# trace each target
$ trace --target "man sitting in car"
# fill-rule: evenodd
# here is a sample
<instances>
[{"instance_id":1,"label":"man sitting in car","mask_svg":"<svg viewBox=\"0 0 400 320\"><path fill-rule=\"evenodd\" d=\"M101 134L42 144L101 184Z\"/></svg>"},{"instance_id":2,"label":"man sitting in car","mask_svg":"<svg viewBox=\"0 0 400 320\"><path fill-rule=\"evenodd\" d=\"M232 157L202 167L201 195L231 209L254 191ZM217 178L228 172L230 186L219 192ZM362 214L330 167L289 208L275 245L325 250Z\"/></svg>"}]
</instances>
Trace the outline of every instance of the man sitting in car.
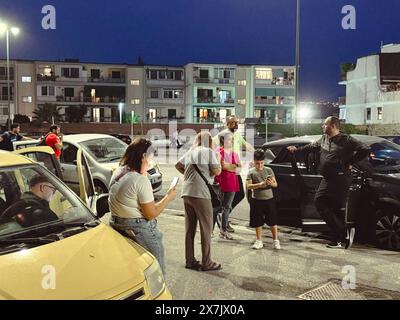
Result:
<instances>
[{"instance_id":1,"label":"man sitting in car","mask_svg":"<svg viewBox=\"0 0 400 320\"><path fill-rule=\"evenodd\" d=\"M49 205L56 191L56 189L51 183L47 177L39 175L35 175L29 182L30 191L24 193L19 200L7 209L1 216L2 219L13 219L25 228L49 222L58 220L58 216L51 210Z\"/></svg>"}]
</instances>

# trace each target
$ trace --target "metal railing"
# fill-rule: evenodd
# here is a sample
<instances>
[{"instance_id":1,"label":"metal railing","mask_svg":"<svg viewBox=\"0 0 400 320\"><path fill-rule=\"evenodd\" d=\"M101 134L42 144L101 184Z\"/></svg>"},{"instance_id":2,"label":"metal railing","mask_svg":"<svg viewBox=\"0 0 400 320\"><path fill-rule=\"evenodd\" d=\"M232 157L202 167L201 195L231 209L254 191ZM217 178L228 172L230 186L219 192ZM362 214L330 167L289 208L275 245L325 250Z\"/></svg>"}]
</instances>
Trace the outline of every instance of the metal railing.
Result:
<instances>
[{"instance_id":1,"label":"metal railing","mask_svg":"<svg viewBox=\"0 0 400 320\"><path fill-rule=\"evenodd\" d=\"M96 98L90 97L82 97L84 98L78 97L72 97L56 96L57 102L69 102L96 103L123 103L125 102L125 98L121 97L94 97Z\"/></svg>"},{"instance_id":2,"label":"metal railing","mask_svg":"<svg viewBox=\"0 0 400 320\"><path fill-rule=\"evenodd\" d=\"M197 103L201 103L218 104L233 104L235 103L234 99L230 98L224 99L226 100L215 97L197 97Z\"/></svg>"},{"instance_id":3,"label":"metal railing","mask_svg":"<svg viewBox=\"0 0 400 320\"><path fill-rule=\"evenodd\" d=\"M0 101L8 101L8 95L0 95ZM14 101L14 97L12 94L10 97L11 102L13 99Z\"/></svg>"},{"instance_id":4,"label":"metal railing","mask_svg":"<svg viewBox=\"0 0 400 320\"><path fill-rule=\"evenodd\" d=\"M235 84L235 79L233 78L209 78L211 77L207 78L194 77L194 82L197 83L204 83L223 84Z\"/></svg>"}]
</instances>

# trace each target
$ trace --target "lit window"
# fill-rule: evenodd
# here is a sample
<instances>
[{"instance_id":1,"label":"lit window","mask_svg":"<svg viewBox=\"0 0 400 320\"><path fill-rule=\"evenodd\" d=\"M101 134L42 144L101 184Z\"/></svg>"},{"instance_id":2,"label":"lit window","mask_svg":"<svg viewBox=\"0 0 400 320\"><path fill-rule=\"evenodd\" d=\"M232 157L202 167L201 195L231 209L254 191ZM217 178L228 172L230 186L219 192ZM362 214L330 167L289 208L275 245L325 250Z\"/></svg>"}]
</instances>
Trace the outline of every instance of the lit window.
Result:
<instances>
[{"instance_id":1,"label":"lit window","mask_svg":"<svg viewBox=\"0 0 400 320\"><path fill-rule=\"evenodd\" d=\"M26 103L32 103L32 96L24 96L23 98L22 96L22 101Z\"/></svg>"},{"instance_id":2,"label":"lit window","mask_svg":"<svg viewBox=\"0 0 400 320\"><path fill-rule=\"evenodd\" d=\"M378 107L377 110L377 120L383 120L383 109L382 107Z\"/></svg>"},{"instance_id":3,"label":"lit window","mask_svg":"<svg viewBox=\"0 0 400 320\"><path fill-rule=\"evenodd\" d=\"M239 86L246 86L247 82L246 80L239 80L238 83Z\"/></svg>"},{"instance_id":4,"label":"lit window","mask_svg":"<svg viewBox=\"0 0 400 320\"><path fill-rule=\"evenodd\" d=\"M239 105L246 105L246 99L239 99L238 102Z\"/></svg>"},{"instance_id":5,"label":"lit window","mask_svg":"<svg viewBox=\"0 0 400 320\"><path fill-rule=\"evenodd\" d=\"M255 70L256 72L256 79L261 80L272 80L273 76L272 69L268 68L259 68Z\"/></svg>"},{"instance_id":6,"label":"lit window","mask_svg":"<svg viewBox=\"0 0 400 320\"><path fill-rule=\"evenodd\" d=\"M140 103L140 99L132 99L131 102L132 105L139 105Z\"/></svg>"},{"instance_id":7,"label":"lit window","mask_svg":"<svg viewBox=\"0 0 400 320\"><path fill-rule=\"evenodd\" d=\"M140 86L140 80L131 80L131 86Z\"/></svg>"},{"instance_id":8,"label":"lit window","mask_svg":"<svg viewBox=\"0 0 400 320\"><path fill-rule=\"evenodd\" d=\"M30 76L22 76L22 82L25 83L31 83L32 81L32 77Z\"/></svg>"}]
</instances>

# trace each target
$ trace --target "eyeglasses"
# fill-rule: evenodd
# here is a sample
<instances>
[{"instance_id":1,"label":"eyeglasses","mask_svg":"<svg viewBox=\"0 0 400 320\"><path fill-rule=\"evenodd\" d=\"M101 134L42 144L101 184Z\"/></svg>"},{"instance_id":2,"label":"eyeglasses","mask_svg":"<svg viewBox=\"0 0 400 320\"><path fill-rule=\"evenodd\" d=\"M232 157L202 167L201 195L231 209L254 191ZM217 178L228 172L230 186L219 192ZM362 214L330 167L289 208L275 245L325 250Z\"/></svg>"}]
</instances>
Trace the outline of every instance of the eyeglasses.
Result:
<instances>
[{"instance_id":1,"label":"eyeglasses","mask_svg":"<svg viewBox=\"0 0 400 320\"><path fill-rule=\"evenodd\" d=\"M52 190L53 195L57 190L56 188L50 185L44 184L42 185Z\"/></svg>"}]
</instances>

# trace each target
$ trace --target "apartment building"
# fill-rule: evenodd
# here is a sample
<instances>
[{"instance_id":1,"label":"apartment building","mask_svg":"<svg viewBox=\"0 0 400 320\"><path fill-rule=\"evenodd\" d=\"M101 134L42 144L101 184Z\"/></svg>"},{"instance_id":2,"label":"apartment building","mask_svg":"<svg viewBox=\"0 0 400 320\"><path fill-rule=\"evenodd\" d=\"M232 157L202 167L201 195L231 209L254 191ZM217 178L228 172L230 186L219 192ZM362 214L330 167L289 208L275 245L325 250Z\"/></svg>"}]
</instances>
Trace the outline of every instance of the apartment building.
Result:
<instances>
[{"instance_id":1,"label":"apartment building","mask_svg":"<svg viewBox=\"0 0 400 320\"><path fill-rule=\"evenodd\" d=\"M295 109L295 68L290 66L221 65L201 64L192 63L185 66L186 82L186 121L197 122L224 122L227 116L234 114L241 118L251 118L255 117L265 119L272 123L292 123Z\"/></svg>"},{"instance_id":2,"label":"apartment building","mask_svg":"<svg viewBox=\"0 0 400 320\"><path fill-rule=\"evenodd\" d=\"M400 44L391 44L382 47L380 53L359 58L353 70L346 73L346 80L339 83L346 86L346 96L345 103L340 106L340 118L346 120L346 122L357 125L374 124L383 124L400 123Z\"/></svg>"},{"instance_id":3,"label":"apartment building","mask_svg":"<svg viewBox=\"0 0 400 320\"><path fill-rule=\"evenodd\" d=\"M159 123L173 121L192 123L223 123L229 115L236 115L241 118L261 118L273 123L291 123L293 119L293 112L295 105L295 68L291 66L282 66L211 64L190 63L184 66L136 65L81 62L76 59L66 59L62 61L29 61L17 60L11 62L11 113L32 116L35 108L49 102L59 107L65 121L69 121L67 109L71 107L80 107L86 109L85 122L120 122L120 111L128 115L133 111L134 115L145 122ZM5 123L8 116L6 74L5 61L0 61L0 123Z\"/></svg>"},{"instance_id":4,"label":"apartment building","mask_svg":"<svg viewBox=\"0 0 400 320\"><path fill-rule=\"evenodd\" d=\"M179 66L153 66L144 66L146 80L145 87L145 93L146 105L144 114L146 115L146 122L159 122L178 121L180 122L185 120L185 112L184 99L185 85L184 68Z\"/></svg>"}]
</instances>

